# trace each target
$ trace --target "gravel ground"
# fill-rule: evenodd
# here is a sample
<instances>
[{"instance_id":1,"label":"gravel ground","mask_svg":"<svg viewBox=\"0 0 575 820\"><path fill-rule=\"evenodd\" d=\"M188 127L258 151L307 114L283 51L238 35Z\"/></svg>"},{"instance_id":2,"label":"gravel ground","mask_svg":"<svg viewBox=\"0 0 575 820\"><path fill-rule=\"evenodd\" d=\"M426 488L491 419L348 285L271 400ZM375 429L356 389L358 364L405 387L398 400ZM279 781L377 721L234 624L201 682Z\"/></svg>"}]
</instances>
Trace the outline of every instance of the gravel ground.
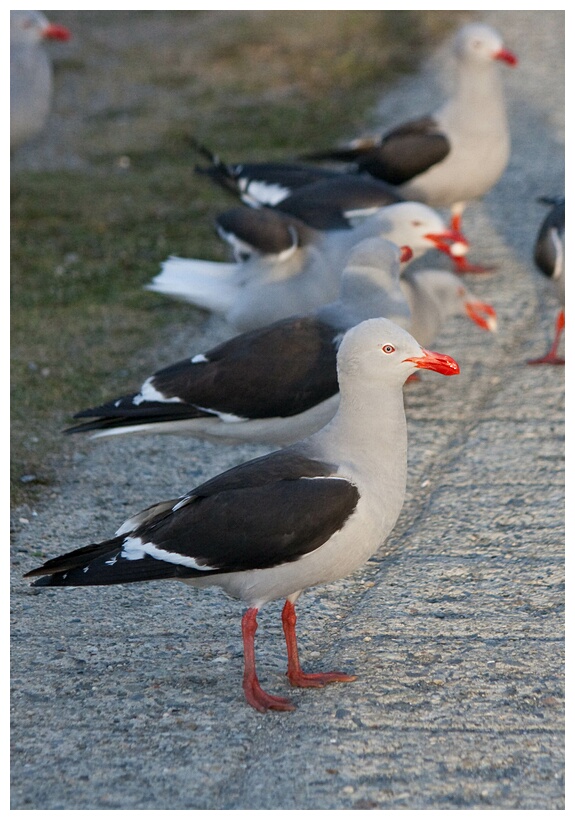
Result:
<instances>
[{"instance_id":1,"label":"gravel ground","mask_svg":"<svg viewBox=\"0 0 575 820\"><path fill-rule=\"evenodd\" d=\"M13 520L12 630L12 809L57 809L490 809L555 810L563 808L564 369L525 366L526 359L546 352L557 308L531 261L534 237L544 214L535 197L564 191L564 12L489 11L482 18L496 26L521 60L515 71L505 71L514 153L504 177L482 203L469 207L464 228L474 243L474 259L498 265L494 275L467 277L475 293L497 307L501 331L492 338L462 320L451 323L433 347L456 357L463 373L456 380L430 376L405 390L410 438L408 492L401 518L384 548L356 575L304 595L298 608L302 658L309 669L337 667L358 672L358 681L317 691L292 690L296 713L259 715L244 704L242 695L241 606L216 590L196 592L182 585L162 583L113 588L32 590L21 575L39 561L33 554L38 547L50 556L110 535L129 514L155 501L177 495L210 476L263 450L248 446L226 449L169 436L79 444L75 461L51 500L34 510L16 510ZM263 611L258 636L258 661L263 685L275 693L286 692L279 602ZM428 70L399 84L380 104L381 123L388 125L429 107L442 91ZM196 352L226 332L220 323L208 320L191 342ZM433 72L444 62L441 51L431 60Z\"/></svg>"}]
</instances>

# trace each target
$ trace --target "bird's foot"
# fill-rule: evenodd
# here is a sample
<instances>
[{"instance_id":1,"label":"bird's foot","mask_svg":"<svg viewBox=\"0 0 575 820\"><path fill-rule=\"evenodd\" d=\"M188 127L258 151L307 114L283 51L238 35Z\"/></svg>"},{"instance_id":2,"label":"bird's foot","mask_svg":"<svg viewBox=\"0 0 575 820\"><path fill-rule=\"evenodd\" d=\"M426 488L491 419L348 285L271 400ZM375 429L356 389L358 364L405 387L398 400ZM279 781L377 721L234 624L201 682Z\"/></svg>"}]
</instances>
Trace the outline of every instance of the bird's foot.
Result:
<instances>
[{"instance_id":1,"label":"bird's foot","mask_svg":"<svg viewBox=\"0 0 575 820\"><path fill-rule=\"evenodd\" d=\"M289 699L271 695L263 690L257 680L245 681L243 687L245 697L249 705L261 712L265 712L269 710L284 711L294 711L296 707Z\"/></svg>"},{"instance_id":2,"label":"bird's foot","mask_svg":"<svg viewBox=\"0 0 575 820\"><path fill-rule=\"evenodd\" d=\"M557 356L557 351L559 348L560 341L565 325L565 314L562 308L557 315L555 326L555 336L553 342L546 355L540 358L528 361L527 364L538 364L565 365L565 358Z\"/></svg>"},{"instance_id":3,"label":"bird's foot","mask_svg":"<svg viewBox=\"0 0 575 820\"><path fill-rule=\"evenodd\" d=\"M320 688L330 683L337 682L351 682L357 679L357 675L350 675L337 671L322 673L305 673L301 669L296 671L288 671L287 674L290 684L295 687L312 688Z\"/></svg>"},{"instance_id":4,"label":"bird's foot","mask_svg":"<svg viewBox=\"0 0 575 820\"><path fill-rule=\"evenodd\" d=\"M300 666L295 629L296 625L296 615L293 603L287 599L282 612L282 622L286 638L286 644L288 652L288 662L286 675L291 685L295 687L311 688L319 688L333 682L350 682L356 679L356 675L348 675L342 672L335 671L322 673L305 673Z\"/></svg>"},{"instance_id":5,"label":"bird's foot","mask_svg":"<svg viewBox=\"0 0 575 820\"><path fill-rule=\"evenodd\" d=\"M542 364L561 365L565 366L565 359L552 354L547 354L547 355L538 359L528 360L527 364L533 365Z\"/></svg>"},{"instance_id":6,"label":"bird's foot","mask_svg":"<svg viewBox=\"0 0 575 820\"><path fill-rule=\"evenodd\" d=\"M491 273L497 270L497 266L482 266L473 264L467 261L466 257L452 257L455 272L458 274L474 273L479 274L483 273L484 274Z\"/></svg>"}]
</instances>

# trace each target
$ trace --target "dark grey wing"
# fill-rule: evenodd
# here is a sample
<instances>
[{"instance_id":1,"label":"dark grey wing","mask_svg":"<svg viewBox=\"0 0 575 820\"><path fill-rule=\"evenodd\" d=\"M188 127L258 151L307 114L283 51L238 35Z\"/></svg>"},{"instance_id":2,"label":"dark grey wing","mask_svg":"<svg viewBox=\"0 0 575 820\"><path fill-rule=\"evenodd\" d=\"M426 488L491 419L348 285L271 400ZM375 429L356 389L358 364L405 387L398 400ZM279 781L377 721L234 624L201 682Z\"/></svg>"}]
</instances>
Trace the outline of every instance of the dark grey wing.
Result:
<instances>
[{"instance_id":1,"label":"dark grey wing","mask_svg":"<svg viewBox=\"0 0 575 820\"><path fill-rule=\"evenodd\" d=\"M337 172L294 162L224 163L220 158L195 140L190 140L195 147L211 164L207 166L195 166L196 173L205 175L225 190L240 198L247 204L253 207L264 205L274 205L300 187L319 180L334 176Z\"/></svg>"},{"instance_id":2,"label":"dark grey wing","mask_svg":"<svg viewBox=\"0 0 575 820\"><path fill-rule=\"evenodd\" d=\"M318 548L340 529L356 509L359 498L358 490L351 482L334 476L334 467L323 461L307 458L290 448L241 465L209 481L167 509L167 504L158 505L158 514L142 513L140 526L136 515L134 528L106 542L89 546L52 560L27 575L40 576L37 585L99 585L178 577L188 578L274 567L297 559Z\"/></svg>"},{"instance_id":3,"label":"dark grey wing","mask_svg":"<svg viewBox=\"0 0 575 820\"><path fill-rule=\"evenodd\" d=\"M153 542L161 549L187 556L212 569L206 570L193 570L191 575L245 571L272 567L293 561L318 548L340 529L355 509L358 501L357 488L348 481L336 478L312 477L274 480L262 485L223 490L205 498L200 498L181 508L181 519L174 515L152 531Z\"/></svg>"},{"instance_id":4,"label":"dark grey wing","mask_svg":"<svg viewBox=\"0 0 575 820\"><path fill-rule=\"evenodd\" d=\"M307 153L301 156L301 159L315 161L327 161L342 162L352 164L356 163L361 156L370 150L378 147L381 143L381 139L367 137L354 140L351 143L334 148L326 149Z\"/></svg>"},{"instance_id":5,"label":"dark grey wing","mask_svg":"<svg viewBox=\"0 0 575 820\"><path fill-rule=\"evenodd\" d=\"M345 150L326 152L322 154L308 155L309 159L336 159L353 164L357 170L365 172L392 185L401 185L427 170L442 160L448 155L450 148L449 140L432 117L428 116L402 125L385 134L379 143L371 141L359 141Z\"/></svg>"},{"instance_id":6,"label":"dark grey wing","mask_svg":"<svg viewBox=\"0 0 575 820\"><path fill-rule=\"evenodd\" d=\"M301 164L277 162L279 163L247 163L234 166L234 171L242 200L246 204L253 206L268 205L273 206L302 186L335 176L338 172Z\"/></svg>"},{"instance_id":7,"label":"dark grey wing","mask_svg":"<svg viewBox=\"0 0 575 820\"><path fill-rule=\"evenodd\" d=\"M216 226L219 236L230 244L234 250L237 259L248 258L254 253L265 255L279 255L298 247L302 247L316 240L318 234L294 216L265 207L256 209L245 207L237 207L220 214L216 220Z\"/></svg>"},{"instance_id":8,"label":"dark grey wing","mask_svg":"<svg viewBox=\"0 0 575 820\"><path fill-rule=\"evenodd\" d=\"M443 133L434 119L428 116L405 124L387 133L383 138L380 146L366 153L358 162L358 169L365 171L393 185L400 185L412 179L443 160L450 152L450 144L447 136Z\"/></svg>"},{"instance_id":9,"label":"dark grey wing","mask_svg":"<svg viewBox=\"0 0 575 820\"><path fill-rule=\"evenodd\" d=\"M303 222L318 230L333 230L351 228L355 218L368 215L379 208L402 201L403 198L396 189L384 182L371 177L352 174L342 174L337 177L319 182L303 187L277 205L276 209L294 216Z\"/></svg>"},{"instance_id":10,"label":"dark grey wing","mask_svg":"<svg viewBox=\"0 0 575 820\"><path fill-rule=\"evenodd\" d=\"M534 261L543 274L549 278L555 278L560 274L564 264L565 205L565 197L543 197L538 200L546 205L550 205L551 209L542 223L536 239L534 250Z\"/></svg>"},{"instance_id":11,"label":"dark grey wing","mask_svg":"<svg viewBox=\"0 0 575 820\"><path fill-rule=\"evenodd\" d=\"M331 326L312 317L301 317L280 320L268 326L239 335L205 353L207 361L195 363L193 372L184 368L184 374L177 368L168 368L155 376L154 386L168 395L176 392L170 381L175 377L179 383L178 390L183 399L209 409L247 419L256 419L292 416L301 413L337 393L337 344L340 336ZM186 384L180 383L188 377L193 379Z\"/></svg>"},{"instance_id":12,"label":"dark grey wing","mask_svg":"<svg viewBox=\"0 0 575 820\"><path fill-rule=\"evenodd\" d=\"M90 418L94 420L69 429L65 432L81 432L125 426L215 416L247 420L252 419L283 418L299 414L335 395L338 391L336 357L339 335L331 326L312 317L281 320L266 327L238 335L205 353L176 363L157 372L143 386L141 391L80 412L74 418ZM145 397L152 395L154 400Z\"/></svg>"}]
</instances>

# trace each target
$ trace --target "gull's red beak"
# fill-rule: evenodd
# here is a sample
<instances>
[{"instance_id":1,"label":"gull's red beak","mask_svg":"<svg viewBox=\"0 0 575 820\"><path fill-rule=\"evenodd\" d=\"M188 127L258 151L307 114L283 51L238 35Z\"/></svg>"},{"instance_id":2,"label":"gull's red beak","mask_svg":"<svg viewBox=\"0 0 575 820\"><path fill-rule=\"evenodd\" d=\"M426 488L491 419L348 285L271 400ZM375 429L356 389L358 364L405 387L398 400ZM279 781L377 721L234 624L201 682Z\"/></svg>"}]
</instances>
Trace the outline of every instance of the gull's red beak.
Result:
<instances>
[{"instance_id":1,"label":"gull's red beak","mask_svg":"<svg viewBox=\"0 0 575 820\"><path fill-rule=\"evenodd\" d=\"M418 357L414 357L408 358L402 361L414 363L417 368L433 370L444 375L456 375L460 373L460 369L458 363L451 357L447 355L435 352L422 348L422 355Z\"/></svg>"},{"instance_id":2,"label":"gull's red beak","mask_svg":"<svg viewBox=\"0 0 575 820\"><path fill-rule=\"evenodd\" d=\"M453 229L448 229L441 233L434 233L426 234L424 237L432 242L436 249L446 254L451 257L461 257L466 255L469 249L469 245L464 235L459 230Z\"/></svg>"},{"instance_id":3,"label":"gull's red beak","mask_svg":"<svg viewBox=\"0 0 575 820\"><path fill-rule=\"evenodd\" d=\"M494 59L502 61L506 63L511 66L515 66L518 62L516 55L512 52L506 49L501 49L500 51L496 52L493 56Z\"/></svg>"},{"instance_id":4,"label":"gull's red beak","mask_svg":"<svg viewBox=\"0 0 575 820\"><path fill-rule=\"evenodd\" d=\"M469 301L465 303L465 308L467 316L480 327L491 332L496 332L497 328L497 318L495 309L490 305L486 303L478 301Z\"/></svg>"},{"instance_id":5,"label":"gull's red beak","mask_svg":"<svg viewBox=\"0 0 575 820\"><path fill-rule=\"evenodd\" d=\"M50 24L43 30L42 34L43 38L49 39L53 39L65 41L69 40L71 36L71 32L65 27L61 25L54 24Z\"/></svg>"}]
</instances>

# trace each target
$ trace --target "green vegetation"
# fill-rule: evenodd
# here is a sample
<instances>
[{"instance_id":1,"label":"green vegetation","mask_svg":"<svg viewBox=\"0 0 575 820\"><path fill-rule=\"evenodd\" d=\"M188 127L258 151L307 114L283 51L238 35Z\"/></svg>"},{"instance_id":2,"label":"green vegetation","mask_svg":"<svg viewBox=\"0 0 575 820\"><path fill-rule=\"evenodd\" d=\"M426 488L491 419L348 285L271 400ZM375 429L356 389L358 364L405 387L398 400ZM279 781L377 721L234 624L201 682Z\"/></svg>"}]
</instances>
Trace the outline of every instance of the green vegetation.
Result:
<instances>
[{"instance_id":1,"label":"green vegetation","mask_svg":"<svg viewBox=\"0 0 575 820\"><path fill-rule=\"evenodd\" d=\"M229 161L289 157L311 146L327 146L370 127L367 111L398 72L414 69L423 41L432 42L455 20L452 12L54 12L51 17L71 27L77 38L89 32L76 55L57 63L60 94L65 94L68 83L84 84L86 110L75 124L76 149L86 162L81 171L12 171L11 228L12 434L12 503L34 503L45 486L54 482L63 458L75 445L59 433L75 411L106 399L129 385L135 386L158 365L153 349L171 328L202 320L202 313L142 290L168 254L223 259L226 253L212 231L212 216L234 203L194 171L195 156L186 140L192 133ZM99 85L110 90L108 104L97 109L92 105ZM66 110L59 114L66 130ZM112 43L103 34L114 31Z\"/></svg>"}]
</instances>

